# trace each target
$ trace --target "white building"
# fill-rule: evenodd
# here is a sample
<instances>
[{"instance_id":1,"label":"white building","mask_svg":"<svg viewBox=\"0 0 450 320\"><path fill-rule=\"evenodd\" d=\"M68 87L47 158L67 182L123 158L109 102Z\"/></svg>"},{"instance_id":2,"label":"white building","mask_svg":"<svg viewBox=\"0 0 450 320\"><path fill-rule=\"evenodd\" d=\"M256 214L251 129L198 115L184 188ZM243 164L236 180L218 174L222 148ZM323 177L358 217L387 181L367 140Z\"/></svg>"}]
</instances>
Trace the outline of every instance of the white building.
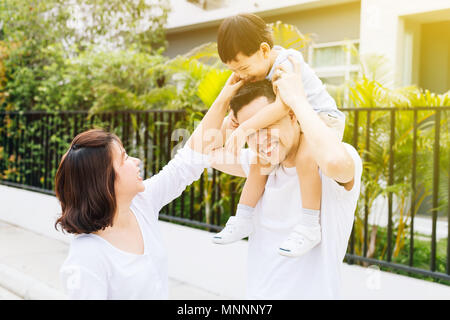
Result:
<instances>
[{"instance_id":1,"label":"white building","mask_svg":"<svg viewBox=\"0 0 450 320\"><path fill-rule=\"evenodd\" d=\"M324 82L337 84L350 77L356 68L349 52L343 49L347 43L354 43L359 49L361 54L370 53L382 54L387 58L391 72L389 82L395 85L409 85L414 84L437 93L442 93L450 90L450 0L282 0L253 0L249 1L235 0L170 0L172 9L166 26L168 44L167 55L172 57L187 52L198 45L216 40L217 29L223 18L242 12L250 12L260 15L269 23L279 21L297 26L302 33L311 35L315 43L307 58Z\"/></svg>"}]
</instances>

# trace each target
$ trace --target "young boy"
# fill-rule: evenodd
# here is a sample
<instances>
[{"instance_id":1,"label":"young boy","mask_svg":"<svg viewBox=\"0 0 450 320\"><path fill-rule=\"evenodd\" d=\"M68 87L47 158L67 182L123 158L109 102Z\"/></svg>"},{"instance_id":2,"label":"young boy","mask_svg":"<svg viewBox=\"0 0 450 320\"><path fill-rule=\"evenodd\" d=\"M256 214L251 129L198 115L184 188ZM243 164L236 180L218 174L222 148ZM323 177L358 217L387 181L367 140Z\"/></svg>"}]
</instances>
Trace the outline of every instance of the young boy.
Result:
<instances>
[{"instance_id":1,"label":"young boy","mask_svg":"<svg viewBox=\"0 0 450 320\"><path fill-rule=\"evenodd\" d=\"M225 19L220 26L218 34L218 50L221 60L236 74L245 81L259 81L266 78L272 81L274 77L278 76L277 66L281 66L287 70L293 68L287 57L291 56L302 64L302 75L304 87L309 102L327 125L335 129L341 140L345 123L345 117L337 108L333 99L326 91L321 81L304 61L301 53L292 49L287 50L278 46L273 46L271 29L261 18L252 14L242 14ZM280 246L279 253L286 256L297 257L303 255L321 242L320 219L321 182L317 164L310 158L297 155L296 165L300 186L303 208L299 208L299 224ZM244 186L235 216L230 218L223 230L212 238L215 243L224 244L235 242L250 235L252 231L252 221L253 211L264 190L267 179L267 169L264 173L265 162L257 161L250 168L250 172ZM287 115L288 110L279 99L251 118L238 126L227 141L226 146L227 150L236 153L244 145L246 137L250 134L268 126ZM235 125L237 120L231 115Z\"/></svg>"}]
</instances>

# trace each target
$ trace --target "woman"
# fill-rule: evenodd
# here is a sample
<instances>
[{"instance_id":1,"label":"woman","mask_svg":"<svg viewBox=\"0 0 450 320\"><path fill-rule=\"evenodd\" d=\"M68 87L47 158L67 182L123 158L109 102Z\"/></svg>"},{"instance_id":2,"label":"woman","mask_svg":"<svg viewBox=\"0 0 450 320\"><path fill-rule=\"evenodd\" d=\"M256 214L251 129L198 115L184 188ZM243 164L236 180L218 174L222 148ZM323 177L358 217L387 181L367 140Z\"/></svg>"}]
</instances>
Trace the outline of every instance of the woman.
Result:
<instances>
[{"instance_id":1,"label":"woman","mask_svg":"<svg viewBox=\"0 0 450 320\"><path fill-rule=\"evenodd\" d=\"M56 194L61 203L62 213L56 224L61 226L65 231L76 235L71 244L69 254L61 269L61 278L69 297L73 299L168 299L168 276L167 257L157 222L160 209L180 195L187 185L198 179L208 164L204 156L207 151L222 143L221 139L211 139L211 129L220 128L231 98L243 83L231 77L220 94L186 144L168 164L156 175L144 181L140 176L139 168L140 160L127 155L119 138L113 134L100 130L91 130L81 133L72 141L69 151L63 156L56 175ZM203 134L209 137L208 142L204 143Z\"/></svg>"}]
</instances>

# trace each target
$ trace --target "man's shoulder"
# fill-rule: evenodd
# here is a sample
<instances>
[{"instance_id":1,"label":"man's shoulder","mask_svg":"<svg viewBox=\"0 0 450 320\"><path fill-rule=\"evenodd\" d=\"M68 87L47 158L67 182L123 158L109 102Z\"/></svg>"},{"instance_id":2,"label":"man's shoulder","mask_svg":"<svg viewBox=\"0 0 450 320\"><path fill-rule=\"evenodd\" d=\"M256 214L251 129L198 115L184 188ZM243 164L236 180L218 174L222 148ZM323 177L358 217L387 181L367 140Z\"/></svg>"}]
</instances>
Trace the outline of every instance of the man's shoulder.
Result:
<instances>
[{"instance_id":1,"label":"man's shoulder","mask_svg":"<svg viewBox=\"0 0 450 320\"><path fill-rule=\"evenodd\" d=\"M360 156L356 149L351 145L347 143L343 143L347 151L353 160L354 162L354 182L352 188L349 190L345 189L344 186L333 179L326 176L322 174L322 182L326 188L326 189L333 190L342 196L345 196L347 199L347 196L359 194L362 174L362 161Z\"/></svg>"}]
</instances>

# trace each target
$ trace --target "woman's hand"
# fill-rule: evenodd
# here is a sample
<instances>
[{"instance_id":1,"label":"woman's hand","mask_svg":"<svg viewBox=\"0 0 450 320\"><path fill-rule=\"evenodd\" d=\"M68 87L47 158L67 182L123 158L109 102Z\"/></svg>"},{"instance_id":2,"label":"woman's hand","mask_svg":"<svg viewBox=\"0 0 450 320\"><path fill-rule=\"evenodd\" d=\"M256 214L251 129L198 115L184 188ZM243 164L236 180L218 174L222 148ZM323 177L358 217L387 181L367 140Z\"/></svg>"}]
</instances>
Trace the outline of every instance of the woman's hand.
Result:
<instances>
[{"instance_id":1,"label":"woman's hand","mask_svg":"<svg viewBox=\"0 0 450 320\"><path fill-rule=\"evenodd\" d=\"M243 81L237 74L233 73L232 73L230 77L228 79L217 98L227 104L231 101L232 98L241 87L244 83L244 79Z\"/></svg>"}]
</instances>

